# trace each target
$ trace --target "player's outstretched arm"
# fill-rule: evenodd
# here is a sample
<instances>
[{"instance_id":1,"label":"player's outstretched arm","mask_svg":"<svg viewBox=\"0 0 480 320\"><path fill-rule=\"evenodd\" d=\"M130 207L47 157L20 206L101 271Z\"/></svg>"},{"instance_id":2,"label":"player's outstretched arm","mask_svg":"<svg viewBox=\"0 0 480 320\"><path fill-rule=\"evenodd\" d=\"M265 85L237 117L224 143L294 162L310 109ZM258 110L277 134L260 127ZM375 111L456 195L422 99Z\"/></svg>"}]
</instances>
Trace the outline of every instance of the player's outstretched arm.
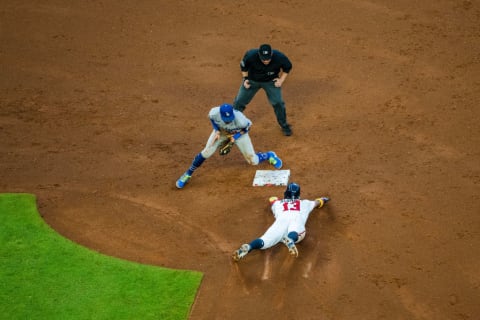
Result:
<instances>
[{"instance_id":1,"label":"player's outstretched arm","mask_svg":"<svg viewBox=\"0 0 480 320\"><path fill-rule=\"evenodd\" d=\"M278 200L278 197L274 196L273 196L269 198L269 201L270 205L273 205L274 202Z\"/></svg>"}]
</instances>

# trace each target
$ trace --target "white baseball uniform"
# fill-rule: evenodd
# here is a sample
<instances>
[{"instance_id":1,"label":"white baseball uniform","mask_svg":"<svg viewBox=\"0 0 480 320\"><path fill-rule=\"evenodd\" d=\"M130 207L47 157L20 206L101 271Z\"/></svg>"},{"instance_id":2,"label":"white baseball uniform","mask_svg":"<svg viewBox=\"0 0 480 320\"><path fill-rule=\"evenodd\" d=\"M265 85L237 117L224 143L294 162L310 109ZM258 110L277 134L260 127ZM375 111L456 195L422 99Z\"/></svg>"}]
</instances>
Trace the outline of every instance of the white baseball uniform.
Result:
<instances>
[{"instance_id":1,"label":"white baseball uniform","mask_svg":"<svg viewBox=\"0 0 480 320\"><path fill-rule=\"evenodd\" d=\"M266 249L275 245L281 241L283 237L287 236L289 232L294 231L298 233L298 238L297 243L304 239L306 232L305 226L308 218L313 209L317 206L315 200L302 200L298 199L294 200L283 199L279 199L274 201L271 207L272 212L276 220L260 238L264 241L264 245L261 249Z\"/></svg>"},{"instance_id":2,"label":"white baseball uniform","mask_svg":"<svg viewBox=\"0 0 480 320\"><path fill-rule=\"evenodd\" d=\"M220 145L224 142L229 139L229 135L237 133L241 131L247 131L237 139L235 143L246 160L250 164L255 165L259 165L259 157L255 153L253 145L249 136L248 131L252 123L241 111L234 110L235 119L229 123L225 123L222 119L220 112L220 107L215 107L210 110L209 115L210 121L220 129L218 131L214 129L208 139L205 147L201 152L202 156L207 159L213 155ZM219 138L215 140L219 132L220 134Z\"/></svg>"}]
</instances>

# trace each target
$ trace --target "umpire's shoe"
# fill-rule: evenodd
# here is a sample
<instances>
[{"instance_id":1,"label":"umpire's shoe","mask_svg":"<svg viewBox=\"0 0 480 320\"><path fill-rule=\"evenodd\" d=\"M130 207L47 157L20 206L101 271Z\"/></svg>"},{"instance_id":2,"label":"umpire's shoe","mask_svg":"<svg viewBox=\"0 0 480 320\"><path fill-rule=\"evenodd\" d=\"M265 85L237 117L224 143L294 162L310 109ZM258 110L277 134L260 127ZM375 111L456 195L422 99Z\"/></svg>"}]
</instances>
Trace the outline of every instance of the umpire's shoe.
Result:
<instances>
[{"instance_id":1,"label":"umpire's shoe","mask_svg":"<svg viewBox=\"0 0 480 320\"><path fill-rule=\"evenodd\" d=\"M292 131L290 127L291 126L287 124L286 126L282 127L283 134L286 136L290 136L292 135Z\"/></svg>"}]
</instances>

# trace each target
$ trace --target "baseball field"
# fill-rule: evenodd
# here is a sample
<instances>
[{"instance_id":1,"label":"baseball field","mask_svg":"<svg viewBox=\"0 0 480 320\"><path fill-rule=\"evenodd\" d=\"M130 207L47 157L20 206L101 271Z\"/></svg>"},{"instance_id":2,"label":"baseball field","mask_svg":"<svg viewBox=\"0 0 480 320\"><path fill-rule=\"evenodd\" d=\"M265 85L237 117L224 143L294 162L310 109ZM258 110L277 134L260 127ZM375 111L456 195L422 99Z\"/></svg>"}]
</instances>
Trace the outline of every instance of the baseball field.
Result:
<instances>
[{"instance_id":1,"label":"baseball field","mask_svg":"<svg viewBox=\"0 0 480 320\"><path fill-rule=\"evenodd\" d=\"M454 320L477 319L480 315L480 214L480 3L476 1L383 1L320 1L306 0L269 2L199 1L21 1L0 3L0 193L34 193L43 220L60 235L80 245L112 257L147 265L200 272L204 275L188 319L415 319ZM236 264L230 257L234 249L262 234L273 221L267 201L270 196L282 196L284 187L251 187L257 169L271 169L270 165L249 166L235 147L226 157L215 155L208 159L182 191L174 183L205 145L212 128L207 116L209 108L233 101L241 82L239 63L245 51L266 42L288 55L294 66L282 88L293 136L284 137L263 92L259 92L244 112L254 123L249 133L256 151L274 150L283 160L283 168L291 170L290 180L301 184L303 199L327 195L333 200L308 219L306 239L298 245L299 257L294 260L282 246L251 254Z\"/></svg>"}]
</instances>

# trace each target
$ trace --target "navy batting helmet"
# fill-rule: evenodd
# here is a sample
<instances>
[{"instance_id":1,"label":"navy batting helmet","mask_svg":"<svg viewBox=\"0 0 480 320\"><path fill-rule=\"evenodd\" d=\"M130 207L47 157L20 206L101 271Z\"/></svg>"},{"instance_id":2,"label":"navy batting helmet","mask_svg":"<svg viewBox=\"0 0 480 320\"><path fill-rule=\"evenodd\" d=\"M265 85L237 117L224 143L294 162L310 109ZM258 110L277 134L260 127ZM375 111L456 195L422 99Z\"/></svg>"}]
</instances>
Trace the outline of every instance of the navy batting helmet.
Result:
<instances>
[{"instance_id":1,"label":"navy batting helmet","mask_svg":"<svg viewBox=\"0 0 480 320\"><path fill-rule=\"evenodd\" d=\"M296 183L292 182L288 184L286 189L284 193L284 199L292 199L292 200L301 198L300 197L300 186Z\"/></svg>"}]
</instances>

